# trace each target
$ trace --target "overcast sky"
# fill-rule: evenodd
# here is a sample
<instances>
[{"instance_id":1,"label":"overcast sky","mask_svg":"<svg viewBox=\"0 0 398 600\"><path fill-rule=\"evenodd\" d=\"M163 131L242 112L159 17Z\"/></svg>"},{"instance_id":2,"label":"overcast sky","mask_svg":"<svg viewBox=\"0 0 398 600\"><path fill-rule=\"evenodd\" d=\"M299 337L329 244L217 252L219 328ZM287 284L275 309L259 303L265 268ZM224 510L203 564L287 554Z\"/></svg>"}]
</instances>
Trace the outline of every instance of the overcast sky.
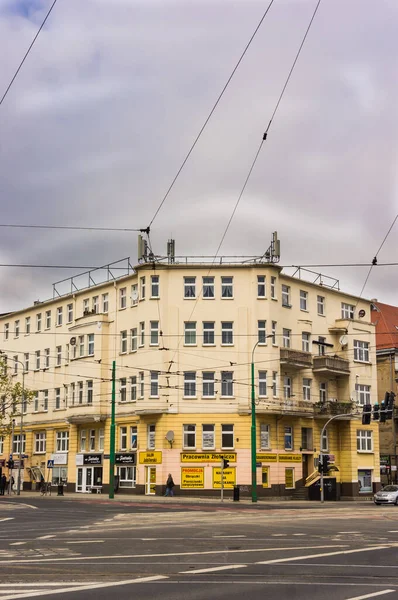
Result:
<instances>
[{"instance_id":1,"label":"overcast sky","mask_svg":"<svg viewBox=\"0 0 398 600\"><path fill-rule=\"evenodd\" d=\"M146 227L270 0L59 0L0 110L0 223L114 227ZM261 254L269 247L272 231L277 230L281 241L281 264L371 262L398 210L398 114L398 2L394 0L323 0L269 135L223 245L221 254ZM316 4L316 0L276 0L177 183L153 225L151 237L155 253L165 254L167 238L175 237L177 254L214 254ZM101 265L129 255L136 262L136 234L13 229L0 229L0 263ZM0 0L0 97L49 8L51 0ZM51 283L80 271L0 269L0 311L15 310L52 296ZM398 305L398 267L375 267L363 296ZM336 268L319 270L339 278L341 289L359 295L368 269ZM379 255L379 262L398 261L398 222Z\"/></svg>"}]
</instances>

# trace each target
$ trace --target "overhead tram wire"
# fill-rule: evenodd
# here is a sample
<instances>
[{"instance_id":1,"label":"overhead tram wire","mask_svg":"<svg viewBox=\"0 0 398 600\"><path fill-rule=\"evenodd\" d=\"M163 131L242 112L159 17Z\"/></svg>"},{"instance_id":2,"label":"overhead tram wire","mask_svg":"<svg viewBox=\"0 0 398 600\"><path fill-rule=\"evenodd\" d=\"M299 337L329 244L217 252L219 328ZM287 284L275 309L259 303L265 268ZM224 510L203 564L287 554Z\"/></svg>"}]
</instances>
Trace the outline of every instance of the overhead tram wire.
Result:
<instances>
[{"instance_id":1,"label":"overhead tram wire","mask_svg":"<svg viewBox=\"0 0 398 600\"><path fill-rule=\"evenodd\" d=\"M103 231L110 232L108 231L125 232L139 232L144 230L135 228L121 228L101 227L79 226L67 226L45 225L37 225L15 224L0 224L0 228L19 228L42 229L71 230L84 231Z\"/></svg>"},{"instance_id":2,"label":"overhead tram wire","mask_svg":"<svg viewBox=\"0 0 398 600\"><path fill-rule=\"evenodd\" d=\"M6 89L0 101L0 105L2 104L20 71L31 50L37 39L46 22L52 11L57 1L58 0L54 0L47 13L36 34L33 39L24 56Z\"/></svg>"},{"instance_id":3,"label":"overhead tram wire","mask_svg":"<svg viewBox=\"0 0 398 600\"><path fill-rule=\"evenodd\" d=\"M162 199L149 225L150 228L160 211L173 188L177 180L200 138L223 96L249 48L262 24L270 9L275 0L271 0L261 18L238 60L235 66L227 80L210 112L207 117L192 144L182 163Z\"/></svg>"}]
</instances>

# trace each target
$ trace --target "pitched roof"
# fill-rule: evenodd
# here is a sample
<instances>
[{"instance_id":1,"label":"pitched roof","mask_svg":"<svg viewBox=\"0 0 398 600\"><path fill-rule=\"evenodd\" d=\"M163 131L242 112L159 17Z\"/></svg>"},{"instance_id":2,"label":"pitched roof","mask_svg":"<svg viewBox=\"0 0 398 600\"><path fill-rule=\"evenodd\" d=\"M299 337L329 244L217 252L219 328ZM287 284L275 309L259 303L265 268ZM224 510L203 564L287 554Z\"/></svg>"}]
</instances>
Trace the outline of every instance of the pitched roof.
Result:
<instances>
[{"instance_id":1,"label":"pitched roof","mask_svg":"<svg viewBox=\"0 0 398 600\"><path fill-rule=\"evenodd\" d=\"M398 307L374 301L371 304L376 308L371 310L371 317L372 321L376 326L376 350L398 348Z\"/></svg>"}]
</instances>

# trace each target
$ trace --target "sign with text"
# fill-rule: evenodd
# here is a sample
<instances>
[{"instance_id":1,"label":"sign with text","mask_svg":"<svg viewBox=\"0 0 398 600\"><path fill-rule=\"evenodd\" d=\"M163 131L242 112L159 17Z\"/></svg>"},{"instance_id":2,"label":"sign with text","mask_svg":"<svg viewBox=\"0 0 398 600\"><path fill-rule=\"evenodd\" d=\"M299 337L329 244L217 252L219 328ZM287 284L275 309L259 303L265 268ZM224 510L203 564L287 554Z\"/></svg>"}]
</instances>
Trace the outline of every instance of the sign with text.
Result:
<instances>
[{"instance_id":1,"label":"sign with text","mask_svg":"<svg viewBox=\"0 0 398 600\"><path fill-rule=\"evenodd\" d=\"M300 463L302 462L302 454L292 454L260 453L256 453L256 461L262 463L270 463L283 462L283 463L287 462Z\"/></svg>"},{"instance_id":2,"label":"sign with text","mask_svg":"<svg viewBox=\"0 0 398 600\"><path fill-rule=\"evenodd\" d=\"M302 455L300 454L279 454L278 457L279 462L288 462L301 463L302 461Z\"/></svg>"},{"instance_id":3,"label":"sign with text","mask_svg":"<svg viewBox=\"0 0 398 600\"><path fill-rule=\"evenodd\" d=\"M235 486L236 482L236 467L230 467L223 470L223 485L224 489L231 489ZM212 472L213 470L213 489L221 489L221 467L213 467Z\"/></svg>"},{"instance_id":4,"label":"sign with text","mask_svg":"<svg viewBox=\"0 0 398 600\"><path fill-rule=\"evenodd\" d=\"M162 462L162 452L160 451L153 451L151 452L139 452L139 463L142 464L148 464L146 465L155 464L161 464Z\"/></svg>"},{"instance_id":5,"label":"sign with text","mask_svg":"<svg viewBox=\"0 0 398 600\"><path fill-rule=\"evenodd\" d=\"M68 460L68 454L66 453L54 453L52 454L51 455L51 460L53 460L54 465L66 465Z\"/></svg>"},{"instance_id":6,"label":"sign with text","mask_svg":"<svg viewBox=\"0 0 398 600\"><path fill-rule=\"evenodd\" d=\"M134 453L116 453L115 456L115 464L118 465L135 465L136 463L136 454Z\"/></svg>"},{"instance_id":7,"label":"sign with text","mask_svg":"<svg viewBox=\"0 0 398 600\"><path fill-rule=\"evenodd\" d=\"M277 462L278 458L278 455L276 454L256 453L256 461L260 462L268 462L266 463L273 462Z\"/></svg>"},{"instance_id":8,"label":"sign with text","mask_svg":"<svg viewBox=\"0 0 398 600\"><path fill-rule=\"evenodd\" d=\"M294 476L294 469L292 468L286 468L285 471L285 488L288 489L292 489L295 487Z\"/></svg>"},{"instance_id":9,"label":"sign with text","mask_svg":"<svg viewBox=\"0 0 398 600\"><path fill-rule=\"evenodd\" d=\"M190 489L196 488L194 489L204 488L204 467L181 467L181 488L187 489L192 488Z\"/></svg>"},{"instance_id":10,"label":"sign with text","mask_svg":"<svg viewBox=\"0 0 398 600\"><path fill-rule=\"evenodd\" d=\"M79 466L83 466L83 465L87 466L91 465L93 466L102 465L102 454L76 454L76 465Z\"/></svg>"},{"instance_id":11,"label":"sign with text","mask_svg":"<svg viewBox=\"0 0 398 600\"><path fill-rule=\"evenodd\" d=\"M227 460L232 462L236 462L236 453L218 452L220 453L181 453L181 462L220 462L223 458Z\"/></svg>"}]
</instances>

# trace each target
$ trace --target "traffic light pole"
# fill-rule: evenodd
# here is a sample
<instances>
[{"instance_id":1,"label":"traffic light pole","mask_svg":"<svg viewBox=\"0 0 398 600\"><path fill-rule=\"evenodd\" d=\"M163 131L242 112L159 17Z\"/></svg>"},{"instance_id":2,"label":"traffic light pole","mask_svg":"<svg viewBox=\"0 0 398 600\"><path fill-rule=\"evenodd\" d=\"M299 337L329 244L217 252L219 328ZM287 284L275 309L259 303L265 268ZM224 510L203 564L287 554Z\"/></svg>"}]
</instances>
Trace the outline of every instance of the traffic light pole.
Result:
<instances>
[{"instance_id":1,"label":"traffic light pole","mask_svg":"<svg viewBox=\"0 0 398 600\"><path fill-rule=\"evenodd\" d=\"M21 469L22 461L23 439L23 419L25 400L25 365L21 362L19 363L23 366L22 373L22 394L21 409L20 432L20 448L18 469L17 486L17 495L20 495L21 489Z\"/></svg>"},{"instance_id":2,"label":"traffic light pole","mask_svg":"<svg viewBox=\"0 0 398 600\"><path fill-rule=\"evenodd\" d=\"M254 352L259 342L258 340L253 348L252 352L251 371L251 413L252 417L251 430L251 460L252 482L252 503L257 502L257 476L256 467L257 460L256 449L256 417L255 394L255 379L254 356Z\"/></svg>"},{"instance_id":3,"label":"traffic light pole","mask_svg":"<svg viewBox=\"0 0 398 600\"><path fill-rule=\"evenodd\" d=\"M221 502L223 502L224 483L224 457L222 457L221 460Z\"/></svg>"},{"instance_id":4,"label":"traffic light pole","mask_svg":"<svg viewBox=\"0 0 398 600\"><path fill-rule=\"evenodd\" d=\"M114 490L115 476L114 472L115 462L115 415L116 393L116 363L114 360L112 363L112 388L111 411L110 440L110 460L109 483L109 499L114 499Z\"/></svg>"}]
</instances>

